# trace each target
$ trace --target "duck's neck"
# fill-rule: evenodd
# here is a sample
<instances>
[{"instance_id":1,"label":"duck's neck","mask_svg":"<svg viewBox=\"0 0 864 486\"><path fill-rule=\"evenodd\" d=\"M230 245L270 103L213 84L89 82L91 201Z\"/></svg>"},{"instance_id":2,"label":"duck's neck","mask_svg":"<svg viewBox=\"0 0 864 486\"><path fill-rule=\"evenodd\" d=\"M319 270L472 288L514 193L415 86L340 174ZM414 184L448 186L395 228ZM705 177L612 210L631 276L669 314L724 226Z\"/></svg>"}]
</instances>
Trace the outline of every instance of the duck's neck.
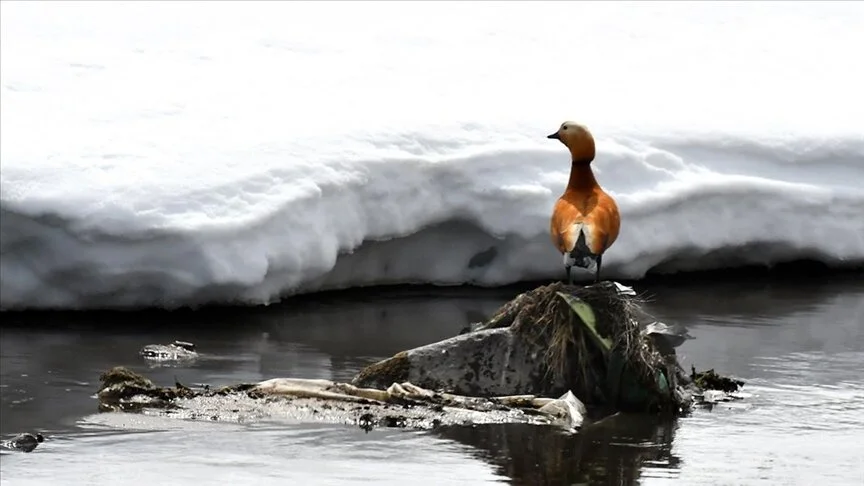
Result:
<instances>
[{"instance_id":1,"label":"duck's neck","mask_svg":"<svg viewBox=\"0 0 864 486\"><path fill-rule=\"evenodd\" d=\"M570 176L568 184L568 189L579 190L589 189L597 186L597 182L591 168L591 160L580 159L582 160L574 159L572 162Z\"/></svg>"}]
</instances>

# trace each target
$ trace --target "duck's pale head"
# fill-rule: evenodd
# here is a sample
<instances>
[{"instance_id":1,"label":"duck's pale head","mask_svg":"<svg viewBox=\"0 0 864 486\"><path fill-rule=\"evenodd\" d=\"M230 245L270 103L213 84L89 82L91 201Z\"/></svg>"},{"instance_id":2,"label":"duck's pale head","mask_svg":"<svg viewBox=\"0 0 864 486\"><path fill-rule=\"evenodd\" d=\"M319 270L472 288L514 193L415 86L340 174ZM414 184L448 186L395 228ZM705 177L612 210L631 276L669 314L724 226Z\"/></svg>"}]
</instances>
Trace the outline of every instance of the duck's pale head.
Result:
<instances>
[{"instance_id":1,"label":"duck's pale head","mask_svg":"<svg viewBox=\"0 0 864 486\"><path fill-rule=\"evenodd\" d=\"M564 121L557 131L547 136L550 139L556 139L562 142L570 151L574 162L591 162L595 156L595 142L593 136L589 130L583 125L573 121Z\"/></svg>"}]
</instances>

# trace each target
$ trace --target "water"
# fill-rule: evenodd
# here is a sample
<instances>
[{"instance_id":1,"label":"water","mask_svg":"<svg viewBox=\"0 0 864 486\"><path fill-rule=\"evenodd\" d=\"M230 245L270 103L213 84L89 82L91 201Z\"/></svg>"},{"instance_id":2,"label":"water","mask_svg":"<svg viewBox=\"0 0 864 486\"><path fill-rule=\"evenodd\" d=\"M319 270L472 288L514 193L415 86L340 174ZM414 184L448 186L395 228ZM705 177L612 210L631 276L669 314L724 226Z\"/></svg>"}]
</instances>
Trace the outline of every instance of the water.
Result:
<instances>
[{"instance_id":1,"label":"water","mask_svg":"<svg viewBox=\"0 0 864 486\"><path fill-rule=\"evenodd\" d=\"M112 366L125 365L146 373L158 383L228 383L284 376L346 380L366 364L407 348L455 334L465 323L484 317L513 295L515 289L395 289L320 295L278 307L169 313L7 314L0 341L2 388L0 435L40 429L50 438L32 453L0 455L2 484L43 484L61 479L64 484L189 484L194 482L236 484L352 484L371 481L377 484L482 484L490 481L517 484L810 484L855 485L864 482L864 455L859 444L864 434L864 381L859 374L864 357L864 279L856 276L789 281L755 279L706 282L638 283L635 288L655 295L651 310L668 322L687 323L694 338L678 349L682 362L742 377L752 397L668 423L645 417L625 417L569 437L547 427L491 426L440 429L424 433L385 428L366 433L354 426L186 422L96 413L95 393L99 373ZM206 356L186 368L149 368L136 354L142 345L178 339L193 341Z\"/></svg>"}]
</instances>

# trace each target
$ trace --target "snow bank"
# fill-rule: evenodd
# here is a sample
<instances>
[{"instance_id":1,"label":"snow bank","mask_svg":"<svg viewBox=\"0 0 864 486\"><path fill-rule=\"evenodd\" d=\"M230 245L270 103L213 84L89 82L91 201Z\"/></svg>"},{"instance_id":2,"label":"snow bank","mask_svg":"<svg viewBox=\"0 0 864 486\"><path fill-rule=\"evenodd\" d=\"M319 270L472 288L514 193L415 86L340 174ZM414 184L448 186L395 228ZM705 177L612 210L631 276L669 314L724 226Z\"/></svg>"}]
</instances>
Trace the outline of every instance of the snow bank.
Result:
<instances>
[{"instance_id":1,"label":"snow bank","mask_svg":"<svg viewBox=\"0 0 864 486\"><path fill-rule=\"evenodd\" d=\"M853 45L864 37L849 18L864 12L860 6L756 7L748 12L709 6L656 9L616 6L559 14L580 5L552 4L558 13L550 17L543 7L504 3L496 16L468 4L432 5L339 5L341 16L309 4L205 5L149 6L98 4L70 7L24 3L3 5L0 208L0 308L177 306L219 302L267 303L291 293L374 284L414 282L491 285L562 276L561 262L547 235L550 209L566 183L570 164L563 146L544 137L569 117L589 124L598 139L597 178L618 200L623 216L621 237L603 259L606 278L640 278L650 270L691 270L812 258L837 267L864 263L864 136L860 129L862 68L850 62ZM588 59L584 65L558 62L576 55ZM706 48L723 49L717 56L703 55ZM362 14L369 22L348 22Z\"/></svg>"},{"instance_id":2,"label":"snow bank","mask_svg":"<svg viewBox=\"0 0 864 486\"><path fill-rule=\"evenodd\" d=\"M100 198L63 204L45 191L17 192L4 170L2 220L2 305L60 307L174 305L229 301L268 302L283 293L384 283L415 282L492 285L562 276L561 262L547 235L550 208L566 183L568 160L561 152L534 150L497 151L463 158L432 161L418 158L322 165L313 168L274 170L220 184L197 185L192 189L131 187L116 199ZM738 152L748 153L752 176L716 171L728 156L728 148L699 144L673 152L645 144L629 145L602 139L596 174L618 200L624 218L620 238L605 260L607 278L639 278L652 268L705 269L748 263L773 263L796 258L813 258L834 265L864 263L864 191L860 187L864 143L833 144L831 162L822 160L828 148L786 162L775 160L777 148L737 143ZM838 182L820 181L826 172L838 174Z\"/></svg>"}]
</instances>

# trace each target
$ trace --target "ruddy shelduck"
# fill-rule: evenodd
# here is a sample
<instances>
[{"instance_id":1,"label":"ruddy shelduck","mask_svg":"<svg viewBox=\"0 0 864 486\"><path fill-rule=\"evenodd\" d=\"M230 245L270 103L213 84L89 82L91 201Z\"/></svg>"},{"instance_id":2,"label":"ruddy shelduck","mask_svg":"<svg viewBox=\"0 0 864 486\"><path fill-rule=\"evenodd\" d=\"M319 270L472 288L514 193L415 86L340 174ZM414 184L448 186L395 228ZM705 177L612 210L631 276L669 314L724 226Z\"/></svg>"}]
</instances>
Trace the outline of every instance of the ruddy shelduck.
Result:
<instances>
[{"instance_id":1,"label":"ruddy shelduck","mask_svg":"<svg viewBox=\"0 0 864 486\"><path fill-rule=\"evenodd\" d=\"M573 284L572 266L588 269L592 263L596 265L595 282L599 282L602 256L617 239L620 227L620 214L616 203L613 198L602 189L595 178L591 165L595 157L595 141L590 131L584 126L572 121L565 121L556 132L546 137L561 141L570 151L572 164L568 184L563 194L556 202L551 219L550 231L553 243L562 254L569 284Z\"/></svg>"}]
</instances>

